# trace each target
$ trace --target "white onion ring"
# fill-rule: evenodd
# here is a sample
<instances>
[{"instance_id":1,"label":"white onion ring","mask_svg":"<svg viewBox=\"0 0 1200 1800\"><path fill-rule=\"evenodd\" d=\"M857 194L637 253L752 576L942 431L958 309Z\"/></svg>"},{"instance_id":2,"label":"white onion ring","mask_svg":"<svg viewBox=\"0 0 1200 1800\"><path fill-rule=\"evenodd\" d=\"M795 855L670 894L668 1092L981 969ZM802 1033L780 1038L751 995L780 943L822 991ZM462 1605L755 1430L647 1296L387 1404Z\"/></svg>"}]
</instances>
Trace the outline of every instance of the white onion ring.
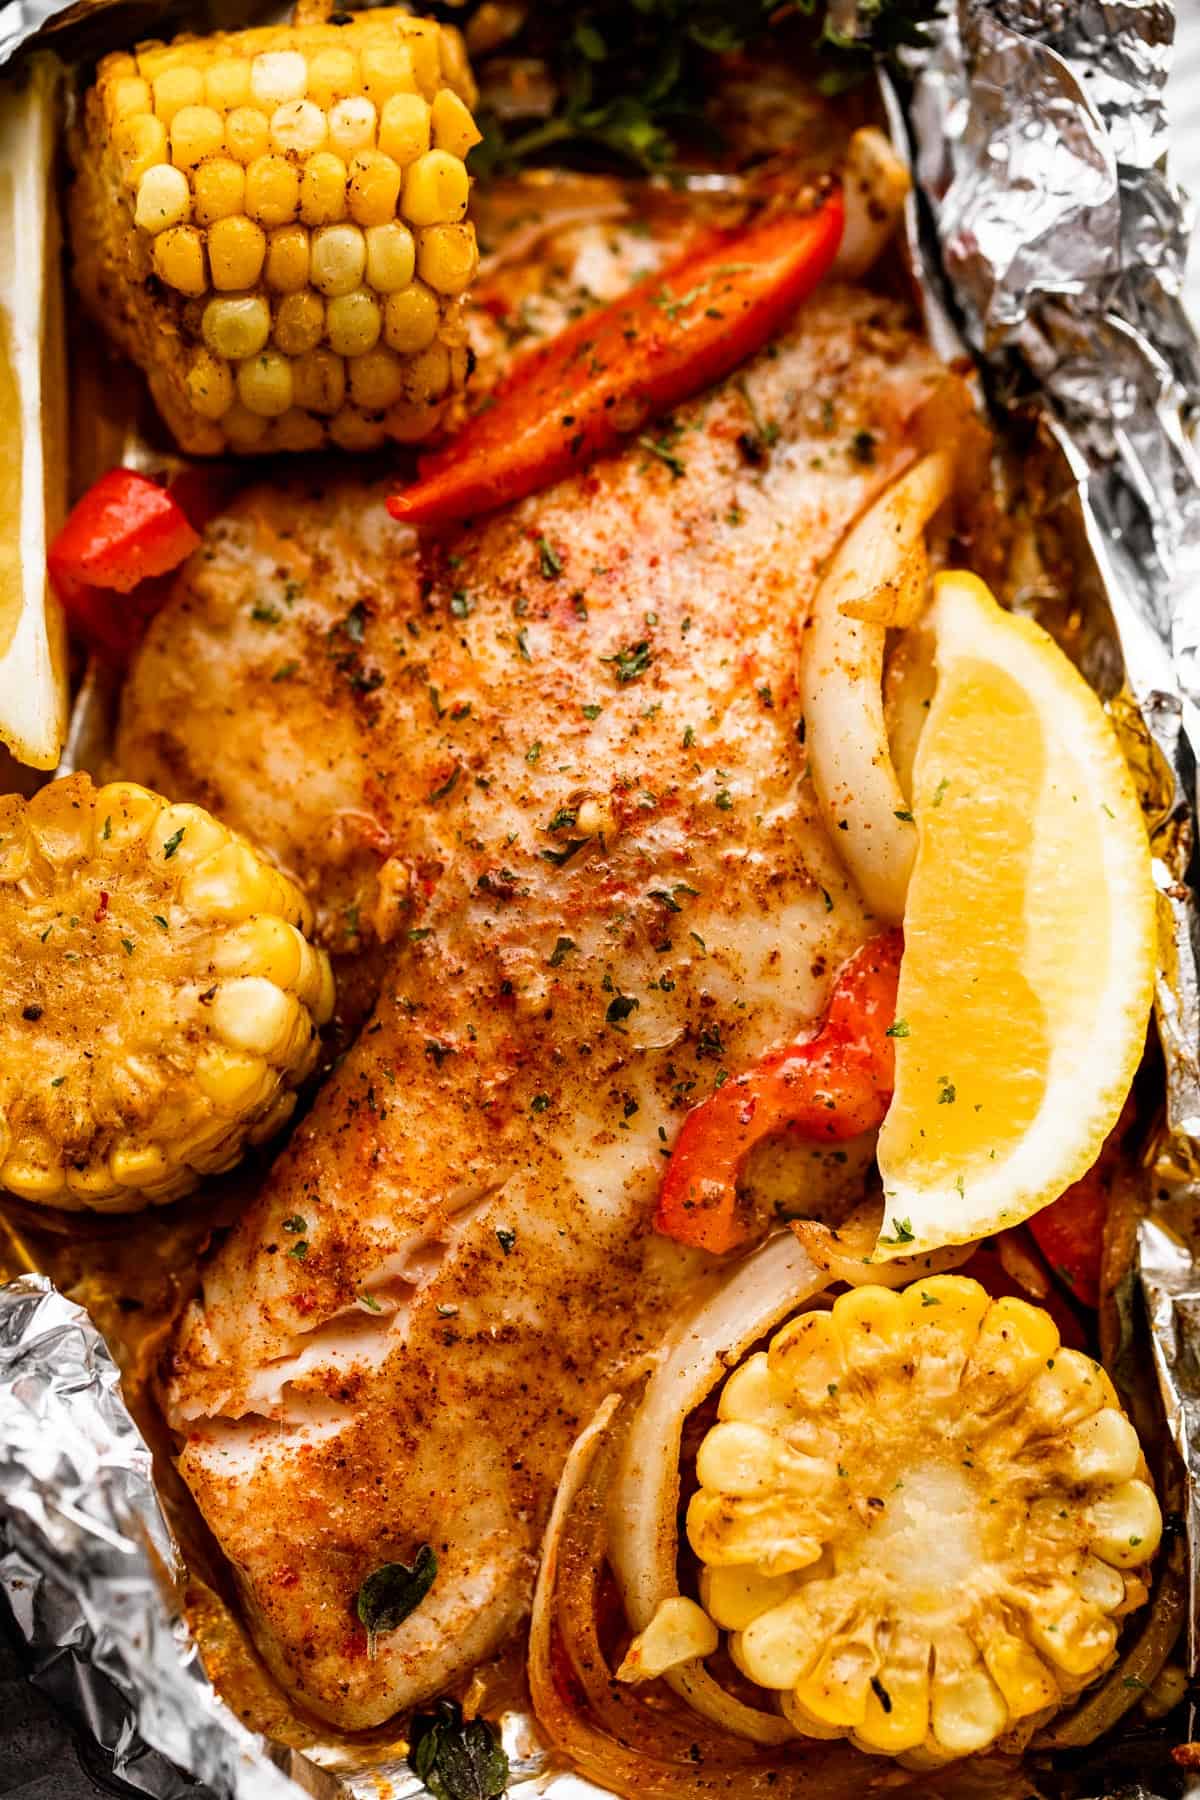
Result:
<instances>
[{"instance_id":1,"label":"white onion ring","mask_svg":"<svg viewBox=\"0 0 1200 1800\"><path fill-rule=\"evenodd\" d=\"M841 1282L851 1287L874 1285L897 1288L914 1279L950 1271L963 1265L979 1246L974 1242L947 1246L931 1252L875 1263L871 1258L882 1223L882 1206L877 1203L868 1203L858 1209L836 1230L814 1220L793 1221L791 1229L817 1269L821 1270L827 1283Z\"/></svg>"},{"instance_id":2,"label":"white onion ring","mask_svg":"<svg viewBox=\"0 0 1200 1800\"><path fill-rule=\"evenodd\" d=\"M882 922L900 922L916 847L916 833L902 792L889 749L882 698L882 666L888 617L853 617L852 609L880 611L869 603L889 589L908 613L906 573L910 558L919 548L926 525L951 492L954 471L949 453L937 450L922 457L884 491L855 524L835 554L817 592L801 677L802 697L814 784L820 801L839 828L830 834L869 906Z\"/></svg>"},{"instance_id":3,"label":"white onion ring","mask_svg":"<svg viewBox=\"0 0 1200 1800\"><path fill-rule=\"evenodd\" d=\"M880 256L893 235L911 187L910 173L887 136L876 127L861 127L851 135L842 172L845 214L843 235L832 270L837 279L854 280L861 278Z\"/></svg>"},{"instance_id":4,"label":"white onion ring","mask_svg":"<svg viewBox=\"0 0 1200 1800\"><path fill-rule=\"evenodd\" d=\"M624 1446L609 1502L609 1559L634 1631L646 1629L662 1601L677 1594L679 1459L684 1421L752 1342L826 1286L829 1278L817 1269L800 1243L789 1233L771 1239L736 1269L719 1293L678 1330L649 1381ZM798 1735L782 1717L744 1705L715 1683L698 1661L671 1669L663 1679L698 1713L759 1744L778 1744Z\"/></svg>"}]
</instances>

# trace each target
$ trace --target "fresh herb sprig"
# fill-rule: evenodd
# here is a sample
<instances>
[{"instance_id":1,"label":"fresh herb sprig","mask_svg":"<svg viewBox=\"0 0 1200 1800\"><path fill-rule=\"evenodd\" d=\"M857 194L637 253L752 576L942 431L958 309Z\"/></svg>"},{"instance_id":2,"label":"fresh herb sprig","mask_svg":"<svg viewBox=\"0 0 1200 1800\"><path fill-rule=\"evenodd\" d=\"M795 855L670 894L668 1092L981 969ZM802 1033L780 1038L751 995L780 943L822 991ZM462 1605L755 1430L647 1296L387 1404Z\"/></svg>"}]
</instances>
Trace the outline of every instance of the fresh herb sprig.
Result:
<instances>
[{"instance_id":1,"label":"fresh herb sprig","mask_svg":"<svg viewBox=\"0 0 1200 1800\"><path fill-rule=\"evenodd\" d=\"M582 8L563 0L528 7L518 33L498 47L501 57L542 62L558 97L546 116L511 117L511 97L503 120L486 109L487 61L479 63L485 92L484 141L473 154L473 166L482 173L561 158L630 166L649 171L670 170L684 146L718 148L704 107L713 85L713 58L723 54L760 51L777 43L785 54L813 55L818 85L832 95L861 83L877 60L890 58L901 47L921 44L939 0L775 0L589 0Z\"/></svg>"},{"instance_id":2,"label":"fresh herb sprig","mask_svg":"<svg viewBox=\"0 0 1200 1800\"><path fill-rule=\"evenodd\" d=\"M435 1800L497 1800L506 1792L509 1774L509 1761L489 1722L479 1717L464 1724L460 1705L451 1699L439 1699L431 1713L415 1715L410 1728L409 1763Z\"/></svg>"}]
</instances>

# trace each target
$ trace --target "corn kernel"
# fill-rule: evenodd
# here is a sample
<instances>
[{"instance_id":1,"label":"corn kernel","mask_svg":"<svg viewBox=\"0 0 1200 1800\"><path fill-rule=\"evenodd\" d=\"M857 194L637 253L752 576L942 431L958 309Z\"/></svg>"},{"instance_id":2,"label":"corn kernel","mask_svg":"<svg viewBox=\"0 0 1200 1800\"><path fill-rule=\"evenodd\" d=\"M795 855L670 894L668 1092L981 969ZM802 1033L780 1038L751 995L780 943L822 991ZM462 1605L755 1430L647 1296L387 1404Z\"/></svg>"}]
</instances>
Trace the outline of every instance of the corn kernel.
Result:
<instances>
[{"instance_id":1,"label":"corn kernel","mask_svg":"<svg viewBox=\"0 0 1200 1800\"><path fill-rule=\"evenodd\" d=\"M223 1113L241 1113L263 1094L265 1084L270 1092L274 1080L266 1082L271 1073L263 1058L223 1048L210 1050L201 1058L196 1071L197 1083L207 1099Z\"/></svg>"},{"instance_id":2,"label":"corn kernel","mask_svg":"<svg viewBox=\"0 0 1200 1800\"><path fill-rule=\"evenodd\" d=\"M406 19L403 24L404 37L411 58L416 84L431 99L440 85L441 63L441 30L437 23L428 20Z\"/></svg>"},{"instance_id":3,"label":"corn kernel","mask_svg":"<svg viewBox=\"0 0 1200 1800\"><path fill-rule=\"evenodd\" d=\"M449 295L456 295L464 292L474 277L478 264L478 257L474 225L467 223L428 226L419 233L417 265L421 278L432 290Z\"/></svg>"},{"instance_id":4,"label":"corn kernel","mask_svg":"<svg viewBox=\"0 0 1200 1800\"><path fill-rule=\"evenodd\" d=\"M323 225L338 221L345 217L348 174L346 165L340 156L330 151L319 151L306 162L301 178L299 205L301 219L308 225Z\"/></svg>"},{"instance_id":5,"label":"corn kernel","mask_svg":"<svg viewBox=\"0 0 1200 1800\"><path fill-rule=\"evenodd\" d=\"M387 345L400 353L414 353L422 350L431 344L436 333L439 317L438 304L430 290L419 283L413 283L401 292L390 294L386 302L384 335Z\"/></svg>"},{"instance_id":6,"label":"corn kernel","mask_svg":"<svg viewBox=\"0 0 1200 1800\"><path fill-rule=\"evenodd\" d=\"M161 120L152 115L142 115L120 121L113 131L113 145L125 184L136 188L145 174L153 167L166 161L168 146L167 131Z\"/></svg>"},{"instance_id":7,"label":"corn kernel","mask_svg":"<svg viewBox=\"0 0 1200 1800\"><path fill-rule=\"evenodd\" d=\"M365 232L366 252L366 282L376 293L391 293L408 286L412 279L415 265L415 247L411 233L399 221L393 221L369 227Z\"/></svg>"},{"instance_id":8,"label":"corn kernel","mask_svg":"<svg viewBox=\"0 0 1200 1800\"><path fill-rule=\"evenodd\" d=\"M212 951L213 968L222 976L254 974L264 977L280 988L293 989L299 981L306 943L300 933L281 919L268 914L252 918L217 938Z\"/></svg>"},{"instance_id":9,"label":"corn kernel","mask_svg":"<svg viewBox=\"0 0 1200 1800\"><path fill-rule=\"evenodd\" d=\"M189 399L193 409L206 419L218 420L227 412L234 399L233 378L227 365L207 351L202 350L197 353L188 372L186 383Z\"/></svg>"},{"instance_id":10,"label":"corn kernel","mask_svg":"<svg viewBox=\"0 0 1200 1800\"><path fill-rule=\"evenodd\" d=\"M266 250L266 238L261 228L242 214L219 219L211 227L207 236L213 287L222 292L235 291L252 287L258 279Z\"/></svg>"},{"instance_id":11,"label":"corn kernel","mask_svg":"<svg viewBox=\"0 0 1200 1800\"><path fill-rule=\"evenodd\" d=\"M461 160L466 158L469 151L482 137L469 110L458 96L448 88L443 88L434 97L431 110L432 133L434 146Z\"/></svg>"},{"instance_id":12,"label":"corn kernel","mask_svg":"<svg viewBox=\"0 0 1200 1800\"><path fill-rule=\"evenodd\" d=\"M237 372L237 389L239 398L250 412L268 418L279 417L291 407L293 398L293 386L291 364L288 358L277 351L265 350L241 363Z\"/></svg>"},{"instance_id":13,"label":"corn kernel","mask_svg":"<svg viewBox=\"0 0 1200 1800\"><path fill-rule=\"evenodd\" d=\"M177 291L194 298L201 296L207 289L203 243L200 235L192 226L172 226L154 239L153 260L155 271L159 278Z\"/></svg>"},{"instance_id":14,"label":"corn kernel","mask_svg":"<svg viewBox=\"0 0 1200 1800\"><path fill-rule=\"evenodd\" d=\"M352 218L362 226L382 225L394 218L403 177L400 167L392 158L377 150L365 150L356 153L349 166L348 204Z\"/></svg>"},{"instance_id":15,"label":"corn kernel","mask_svg":"<svg viewBox=\"0 0 1200 1800\"><path fill-rule=\"evenodd\" d=\"M311 247L311 281L319 291L328 296L344 296L356 289L363 278L366 259L366 247L362 232L356 224L340 224L322 228L314 232Z\"/></svg>"},{"instance_id":16,"label":"corn kernel","mask_svg":"<svg viewBox=\"0 0 1200 1800\"><path fill-rule=\"evenodd\" d=\"M416 404L428 404L442 398L450 385L451 371L449 352L443 344L435 342L412 357L405 371L405 397Z\"/></svg>"},{"instance_id":17,"label":"corn kernel","mask_svg":"<svg viewBox=\"0 0 1200 1800\"><path fill-rule=\"evenodd\" d=\"M318 105L328 112L338 101L358 95L362 90L357 56L351 51L339 46L329 46L315 51L308 61L308 96Z\"/></svg>"},{"instance_id":18,"label":"corn kernel","mask_svg":"<svg viewBox=\"0 0 1200 1800\"><path fill-rule=\"evenodd\" d=\"M223 113L248 104L251 97L249 64L244 58L234 57L215 61L205 72L205 96L208 104Z\"/></svg>"},{"instance_id":19,"label":"corn kernel","mask_svg":"<svg viewBox=\"0 0 1200 1800\"><path fill-rule=\"evenodd\" d=\"M352 406L344 406L333 416L328 427L330 436L338 447L348 452L363 453L377 449L384 443L386 434L383 424L379 421L368 418Z\"/></svg>"},{"instance_id":20,"label":"corn kernel","mask_svg":"<svg viewBox=\"0 0 1200 1800\"><path fill-rule=\"evenodd\" d=\"M115 81L105 92L106 108L111 126L123 118L149 113L152 109L152 98L149 85L144 79L134 76Z\"/></svg>"},{"instance_id":21,"label":"corn kernel","mask_svg":"<svg viewBox=\"0 0 1200 1800\"><path fill-rule=\"evenodd\" d=\"M1131 1480L1097 1498L1088 1508L1092 1550L1100 1559L1118 1569L1131 1568L1150 1559L1157 1549L1161 1536L1161 1514L1154 1492L1144 1481Z\"/></svg>"},{"instance_id":22,"label":"corn kernel","mask_svg":"<svg viewBox=\"0 0 1200 1800\"><path fill-rule=\"evenodd\" d=\"M311 414L293 405L289 411L276 420L272 429L272 448L289 453L304 453L318 450L326 440L323 423Z\"/></svg>"},{"instance_id":23,"label":"corn kernel","mask_svg":"<svg viewBox=\"0 0 1200 1800\"><path fill-rule=\"evenodd\" d=\"M221 420L221 428L232 451L241 454L250 454L261 451L265 446L270 426L270 420L247 409L238 397Z\"/></svg>"},{"instance_id":24,"label":"corn kernel","mask_svg":"<svg viewBox=\"0 0 1200 1800\"><path fill-rule=\"evenodd\" d=\"M421 405L402 400L388 410L384 422L388 437L399 443L418 443L428 439L440 421L441 407L434 405Z\"/></svg>"},{"instance_id":25,"label":"corn kernel","mask_svg":"<svg viewBox=\"0 0 1200 1800\"><path fill-rule=\"evenodd\" d=\"M103 820L103 827L96 837L95 850L115 856L143 838L160 815L164 803L160 796L133 782L118 781L106 784L95 793L95 816L97 821Z\"/></svg>"},{"instance_id":26,"label":"corn kernel","mask_svg":"<svg viewBox=\"0 0 1200 1800\"><path fill-rule=\"evenodd\" d=\"M286 102L276 108L271 118L271 133L273 146L280 151L306 156L319 150L325 139L327 131L326 114L309 99Z\"/></svg>"},{"instance_id":27,"label":"corn kernel","mask_svg":"<svg viewBox=\"0 0 1200 1800\"><path fill-rule=\"evenodd\" d=\"M204 80L199 70L185 65L164 72L153 81L154 111L167 128L181 108L203 104L204 98Z\"/></svg>"},{"instance_id":28,"label":"corn kernel","mask_svg":"<svg viewBox=\"0 0 1200 1800\"><path fill-rule=\"evenodd\" d=\"M111 81L121 78L136 77L139 72L138 63L134 56L127 52L116 51L109 53L101 58L97 66L97 82Z\"/></svg>"},{"instance_id":29,"label":"corn kernel","mask_svg":"<svg viewBox=\"0 0 1200 1800\"><path fill-rule=\"evenodd\" d=\"M307 86L307 62L299 51L268 51L254 57L251 64L250 77L251 92L257 104L271 110L286 102L304 98Z\"/></svg>"},{"instance_id":30,"label":"corn kernel","mask_svg":"<svg viewBox=\"0 0 1200 1800\"><path fill-rule=\"evenodd\" d=\"M466 43L462 32L454 26L442 25L440 37L440 63L444 83L457 94L468 108L476 104L477 92L468 57ZM478 23L479 16L477 12L474 23Z\"/></svg>"},{"instance_id":31,"label":"corn kernel","mask_svg":"<svg viewBox=\"0 0 1200 1800\"><path fill-rule=\"evenodd\" d=\"M385 102L380 115L379 148L405 167L429 149L431 140L431 108L422 96L415 94L396 94Z\"/></svg>"},{"instance_id":32,"label":"corn kernel","mask_svg":"<svg viewBox=\"0 0 1200 1800\"><path fill-rule=\"evenodd\" d=\"M98 1206L102 1208L104 1202L121 1191L104 1165L93 1165L80 1169L68 1167L65 1172L67 1191L77 1198L83 1206Z\"/></svg>"},{"instance_id":33,"label":"corn kernel","mask_svg":"<svg viewBox=\"0 0 1200 1800\"><path fill-rule=\"evenodd\" d=\"M704 1608L717 1625L729 1630L743 1630L757 1618L785 1601L793 1590L793 1579L788 1576L767 1577L753 1567L742 1566L717 1569L702 1568L700 1572L700 1592Z\"/></svg>"},{"instance_id":34,"label":"corn kernel","mask_svg":"<svg viewBox=\"0 0 1200 1800\"><path fill-rule=\"evenodd\" d=\"M364 93L380 108L393 94L416 91L416 85L412 52L406 43L382 44L365 47L361 52L360 61Z\"/></svg>"},{"instance_id":35,"label":"corn kernel","mask_svg":"<svg viewBox=\"0 0 1200 1800\"><path fill-rule=\"evenodd\" d=\"M352 97L336 103L330 111L328 123L330 145L345 161L359 150L372 147L375 141L377 110L373 102L363 97Z\"/></svg>"},{"instance_id":36,"label":"corn kernel","mask_svg":"<svg viewBox=\"0 0 1200 1800\"><path fill-rule=\"evenodd\" d=\"M417 158L406 170L401 211L410 223L421 227L458 221L465 215L469 196L469 180L463 163L445 151L434 149Z\"/></svg>"},{"instance_id":37,"label":"corn kernel","mask_svg":"<svg viewBox=\"0 0 1200 1800\"><path fill-rule=\"evenodd\" d=\"M256 158L248 167L246 173L246 209L251 218L268 227L285 224L295 217L299 198L299 173L284 156L274 153Z\"/></svg>"},{"instance_id":38,"label":"corn kernel","mask_svg":"<svg viewBox=\"0 0 1200 1800\"><path fill-rule=\"evenodd\" d=\"M51 1201L65 1186L65 1177L61 1162L47 1143L44 1152L44 1162L36 1149L32 1152L19 1148L8 1156L0 1168L0 1185L22 1198L45 1203Z\"/></svg>"},{"instance_id":39,"label":"corn kernel","mask_svg":"<svg viewBox=\"0 0 1200 1800\"><path fill-rule=\"evenodd\" d=\"M385 410L400 398L404 388L404 370L399 358L386 347L377 347L351 359L348 366L350 394L354 403L368 412Z\"/></svg>"},{"instance_id":40,"label":"corn kernel","mask_svg":"<svg viewBox=\"0 0 1200 1800\"><path fill-rule=\"evenodd\" d=\"M164 806L157 819L155 832L148 845L149 859L155 866L163 867L170 863L177 874L223 848L229 842L229 833L204 808L192 803L173 803Z\"/></svg>"},{"instance_id":41,"label":"corn kernel","mask_svg":"<svg viewBox=\"0 0 1200 1800\"><path fill-rule=\"evenodd\" d=\"M211 1020L214 1031L233 1049L252 1052L273 1061L286 1047L297 1009L296 1001L262 976L245 976L223 983L211 1004Z\"/></svg>"},{"instance_id":42,"label":"corn kernel","mask_svg":"<svg viewBox=\"0 0 1200 1800\"><path fill-rule=\"evenodd\" d=\"M335 413L343 403L345 391L345 371L342 359L329 351L315 349L305 354L297 355L292 366L294 400L297 406L324 415Z\"/></svg>"},{"instance_id":43,"label":"corn kernel","mask_svg":"<svg viewBox=\"0 0 1200 1800\"><path fill-rule=\"evenodd\" d=\"M294 1112L298 1097L294 1091L285 1090L280 1092L268 1109L249 1131L247 1141L254 1146L263 1144L278 1133Z\"/></svg>"},{"instance_id":44,"label":"corn kernel","mask_svg":"<svg viewBox=\"0 0 1200 1800\"><path fill-rule=\"evenodd\" d=\"M140 1189L169 1177L173 1170L165 1150L160 1145L127 1143L116 1146L109 1160L109 1169L113 1181L120 1187Z\"/></svg>"},{"instance_id":45,"label":"corn kernel","mask_svg":"<svg viewBox=\"0 0 1200 1800\"><path fill-rule=\"evenodd\" d=\"M277 293L296 293L307 286L309 277L309 241L307 232L301 226L290 225L278 228L269 234L264 278L268 287Z\"/></svg>"},{"instance_id":46,"label":"corn kernel","mask_svg":"<svg viewBox=\"0 0 1200 1800\"><path fill-rule=\"evenodd\" d=\"M325 309L321 298L309 291L301 291L287 295L276 309L273 335L275 344L288 356L299 357L319 344L324 333Z\"/></svg>"},{"instance_id":47,"label":"corn kernel","mask_svg":"<svg viewBox=\"0 0 1200 1800\"><path fill-rule=\"evenodd\" d=\"M241 213L244 209L245 173L242 166L226 155L207 158L194 172L192 178L193 205L197 223L209 227L218 220Z\"/></svg>"},{"instance_id":48,"label":"corn kernel","mask_svg":"<svg viewBox=\"0 0 1200 1800\"><path fill-rule=\"evenodd\" d=\"M202 331L205 342L215 354L229 361L238 361L258 353L266 344L270 331L270 312L266 301L259 295L246 295L235 298L212 299L205 308L202 320Z\"/></svg>"},{"instance_id":49,"label":"corn kernel","mask_svg":"<svg viewBox=\"0 0 1200 1800\"><path fill-rule=\"evenodd\" d=\"M177 168L190 169L205 158L220 151L224 142L224 122L220 113L205 105L188 105L180 108L175 114L170 127L171 159Z\"/></svg>"},{"instance_id":50,"label":"corn kernel","mask_svg":"<svg viewBox=\"0 0 1200 1800\"><path fill-rule=\"evenodd\" d=\"M374 347L380 335L381 319L379 307L374 297L362 289L339 295L328 302L326 313L326 329L329 345L336 354L349 357L362 354Z\"/></svg>"},{"instance_id":51,"label":"corn kernel","mask_svg":"<svg viewBox=\"0 0 1200 1800\"><path fill-rule=\"evenodd\" d=\"M1118 1409L1107 1407L1073 1427L1061 1443L1076 1481L1087 1484L1116 1484L1134 1477L1141 1461L1140 1445L1135 1429Z\"/></svg>"},{"instance_id":52,"label":"corn kernel","mask_svg":"<svg viewBox=\"0 0 1200 1800\"><path fill-rule=\"evenodd\" d=\"M238 107L229 113L225 122L225 145L230 156L243 165L249 165L267 153L269 144L269 121L265 114L253 107Z\"/></svg>"},{"instance_id":53,"label":"corn kernel","mask_svg":"<svg viewBox=\"0 0 1200 1800\"><path fill-rule=\"evenodd\" d=\"M149 233L156 234L178 225L189 217L190 194L186 177L182 172L168 164L157 164L146 171L139 182L134 216L136 225Z\"/></svg>"}]
</instances>

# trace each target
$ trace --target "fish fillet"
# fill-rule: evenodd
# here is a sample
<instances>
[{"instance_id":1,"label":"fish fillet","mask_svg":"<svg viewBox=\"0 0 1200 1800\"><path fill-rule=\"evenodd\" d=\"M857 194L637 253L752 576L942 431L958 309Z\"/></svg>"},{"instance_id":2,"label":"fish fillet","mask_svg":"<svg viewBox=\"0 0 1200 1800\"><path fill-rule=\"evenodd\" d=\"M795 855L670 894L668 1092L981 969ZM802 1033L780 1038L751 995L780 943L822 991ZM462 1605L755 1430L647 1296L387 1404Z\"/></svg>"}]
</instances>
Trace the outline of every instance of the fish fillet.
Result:
<instances>
[{"instance_id":1,"label":"fish fillet","mask_svg":"<svg viewBox=\"0 0 1200 1800\"><path fill-rule=\"evenodd\" d=\"M588 472L423 552L382 524L378 495L348 483L320 492L259 490L237 503L156 622L127 692L119 752L123 772L203 797L309 881L322 905L379 905L378 872L387 867L390 949L375 1014L272 1170L257 1201L208 1265L164 1372L163 1399L192 1492L238 1575L258 1645L281 1680L310 1710L346 1728L369 1726L439 1690L495 1648L527 1612L540 1534L570 1440L601 1398L697 1292L701 1260L652 1234L654 1190L683 1113L724 1077L818 1016L837 965L874 929L816 815L797 700L797 662L818 571L851 520L912 455L925 403L949 378L891 304L863 290L831 287L804 308L787 334L740 374ZM368 1573L429 1543L439 1562L432 1590L369 1659L354 1599ZM377 846L373 887L348 882L345 819ZM784 1187L805 1208L814 1173L812 1148L789 1149Z\"/></svg>"}]
</instances>

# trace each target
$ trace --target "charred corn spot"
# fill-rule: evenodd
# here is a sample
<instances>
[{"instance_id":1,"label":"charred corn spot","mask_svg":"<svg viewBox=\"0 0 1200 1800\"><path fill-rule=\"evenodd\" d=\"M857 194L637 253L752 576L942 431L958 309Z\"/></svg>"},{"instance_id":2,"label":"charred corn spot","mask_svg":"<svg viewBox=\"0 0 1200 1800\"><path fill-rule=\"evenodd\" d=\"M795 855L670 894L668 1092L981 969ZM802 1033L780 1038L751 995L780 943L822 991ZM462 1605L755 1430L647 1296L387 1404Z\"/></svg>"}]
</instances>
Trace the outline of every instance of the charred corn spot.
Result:
<instances>
[{"instance_id":1,"label":"charred corn spot","mask_svg":"<svg viewBox=\"0 0 1200 1800\"><path fill-rule=\"evenodd\" d=\"M746 1678L779 1694L785 1714L807 1736L848 1736L864 1750L936 1762L984 1749L1025 1718L1053 1713L1113 1661L1120 1618L1145 1600L1147 1566L1160 1542L1161 1518L1137 1439L1107 1376L1089 1357L1063 1348L1048 1314L1018 1299L991 1300L980 1284L960 1276L934 1276L898 1292L868 1285L794 1320L730 1376L697 1457L698 1488L688 1508L688 1538L702 1565L699 1594L709 1620L730 1633L729 1652Z\"/></svg>"},{"instance_id":2,"label":"charred corn spot","mask_svg":"<svg viewBox=\"0 0 1200 1800\"><path fill-rule=\"evenodd\" d=\"M479 262L474 228L466 219L470 183L464 160L480 135L471 116L476 94L459 32L387 6L341 23L255 29L140 47L102 59L74 141L73 232L85 298L122 347L148 372L156 401L181 447L198 454L262 452L420 440L453 423L461 413L466 361L462 301ZM289 360L326 348L339 357L362 357L381 339L401 363L434 349L435 360L397 382L389 362L380 395L359 403L334 427L339 408L311 410L300 396L304 385L274 374L265 393L257 375L231 368L271 351ZM238 312L213 311L226 297Z\"/></svg>"},{"instance_id":3,"label":"charred corn spot","mask_svg":"<svg viewBox=\"0 0 1200 1800\"><path fill-rule=\"evenodd\" d=\"M58 1207L124 1211L178 1196L208 1170L232 1166L248 1141L260 1142L283 1122L317 1053L317 1030L332 1014L333 989L328 960L303 934L312 926L308 905L293 885L201 807L175 804L129 782L96 787L78 774L45 786L30 801L14 794L0 798L0 916L0 1186L29 1200Z\"/></svg>"}]
</instances>

